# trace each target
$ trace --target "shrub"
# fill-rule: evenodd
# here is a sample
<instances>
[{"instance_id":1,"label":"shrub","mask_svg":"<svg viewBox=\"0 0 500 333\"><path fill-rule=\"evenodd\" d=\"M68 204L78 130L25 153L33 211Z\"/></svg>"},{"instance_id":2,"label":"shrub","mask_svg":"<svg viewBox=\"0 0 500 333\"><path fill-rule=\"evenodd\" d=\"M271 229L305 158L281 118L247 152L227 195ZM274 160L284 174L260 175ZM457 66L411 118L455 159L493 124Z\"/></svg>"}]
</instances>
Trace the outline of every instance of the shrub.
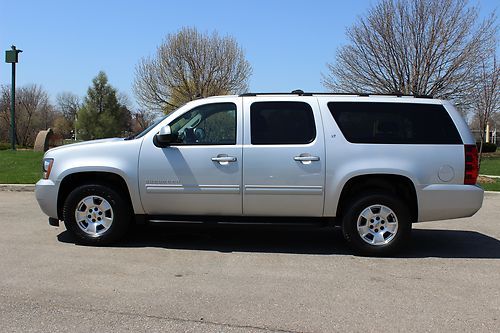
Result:
<instances>
[{"instance_id":1,"label":"shrub","mask_svg":"<svg viewBox=\"0 0 500 333\"><path fill-rule=\"evenodd\" d=\"M11 143L4 142L0 142L0 151L5 150L10 150L11 148ZM25 150L27 149L31 149L34 147L29 147L18 145L16 145L16 149L21 149Z\"/></svg>"},{"instance_id":2,"label":"shrub","mask_svg":"<svg viewBox=\"0 0 500 333\"><path fill-rule=\"evenodd\" d=\"M11 144L9 143L0 142L0 150L7 150L11 148Z\"/></svg>"},{"instance_id":3,"label":"shrub","mask_svg":"<svg viewBox=\"0 0 500 333\"><path fill-rule=\"evenodd\" d=\"M497 148L496 144L490 143L483 143L482 150L483 153L488 153L495 152ZM480 150L481 146L481 142L476 142L476 144L478 151Z\"/></svg>"}]
</instances>

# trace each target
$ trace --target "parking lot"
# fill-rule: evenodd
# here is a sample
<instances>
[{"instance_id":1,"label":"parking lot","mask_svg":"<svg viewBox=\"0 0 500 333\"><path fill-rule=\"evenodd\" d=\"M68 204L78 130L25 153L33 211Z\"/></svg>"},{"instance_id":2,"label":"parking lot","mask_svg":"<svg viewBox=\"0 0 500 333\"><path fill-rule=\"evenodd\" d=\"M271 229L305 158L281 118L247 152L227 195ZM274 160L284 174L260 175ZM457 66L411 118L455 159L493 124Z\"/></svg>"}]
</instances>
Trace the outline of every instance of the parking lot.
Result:
<instances>
[{"instance_id":1,"label":"parking lot","mask_svg":"<svg viewBox=\"0 0 500 333\"><path fill-rule=\"evenodd\" d=\"M500 195L488 194L479 213L468 219L425 223L415 226L412 243L400 256L392 258L366 258L353 256L344 243L339 231L306 227L180 226L143 227L126 241L116 246L97 248L77 245L64 229L49 227L35 200L33 192L0 192L0 332L58 331L63 332L147 332L307 332L388 331L498 331L500 321Z\"/></svg>"}]
</instances>

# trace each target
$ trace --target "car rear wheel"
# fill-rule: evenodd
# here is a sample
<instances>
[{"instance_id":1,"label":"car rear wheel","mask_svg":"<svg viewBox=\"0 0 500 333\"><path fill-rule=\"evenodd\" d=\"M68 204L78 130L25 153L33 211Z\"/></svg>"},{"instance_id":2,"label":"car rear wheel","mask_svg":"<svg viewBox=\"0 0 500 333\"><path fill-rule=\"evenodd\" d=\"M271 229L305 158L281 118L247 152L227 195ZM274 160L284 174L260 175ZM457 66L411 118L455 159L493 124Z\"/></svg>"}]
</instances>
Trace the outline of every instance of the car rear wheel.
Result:
<instances>
[{"instance_id":1,"label":"car rear wheel","mask_svg":"<svg viewBox=\"0 0 500 333\"><path fill-rule=\"evenodd\" d=\"M86 244L93 245L102 245L111 243L116 241L123 237L129 226L131 219L131 212L124 198L111 188L97 184L87 184L78 187L71 192L65 202L63 212L64 222L67 230L73 234L80 241Z\"/></svg>"},{"instance_id":2,"label":"car rear wheel","mask_svg":"<svg viewBox=\"0 0 500 333\"><path fill-rule=\"evenodd\" d=\"M383 193L372 192L358 197L353 200L351 205L344 211L342 224L344 237L350 246L359 254L373 256L381 256L393 254L400 250L407 242L411 233L411 219L407 205L394 195Z\"/></svg>"}]
</instances>

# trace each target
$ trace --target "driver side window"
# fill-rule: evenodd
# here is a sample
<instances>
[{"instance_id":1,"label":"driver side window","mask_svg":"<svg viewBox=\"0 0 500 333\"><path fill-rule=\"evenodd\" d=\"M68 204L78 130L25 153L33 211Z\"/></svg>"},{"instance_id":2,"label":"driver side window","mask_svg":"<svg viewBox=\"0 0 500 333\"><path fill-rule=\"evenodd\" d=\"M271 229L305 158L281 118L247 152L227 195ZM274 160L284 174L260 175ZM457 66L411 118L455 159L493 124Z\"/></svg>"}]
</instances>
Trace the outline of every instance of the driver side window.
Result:
<instances>
[{"instance_id":1,"label":"driver side window","mask_svg":"<svg viewBox=\"0 0 500 333\"><path fill-rule=\"evenodd\" d=\"M170 123L172 133L178 134L178 139L177 144L192 145L232 145L236 144L236 105L233 103L216 103L212 104L208 104L197 107L187 112Z\"/></svg>"}]
</instances>

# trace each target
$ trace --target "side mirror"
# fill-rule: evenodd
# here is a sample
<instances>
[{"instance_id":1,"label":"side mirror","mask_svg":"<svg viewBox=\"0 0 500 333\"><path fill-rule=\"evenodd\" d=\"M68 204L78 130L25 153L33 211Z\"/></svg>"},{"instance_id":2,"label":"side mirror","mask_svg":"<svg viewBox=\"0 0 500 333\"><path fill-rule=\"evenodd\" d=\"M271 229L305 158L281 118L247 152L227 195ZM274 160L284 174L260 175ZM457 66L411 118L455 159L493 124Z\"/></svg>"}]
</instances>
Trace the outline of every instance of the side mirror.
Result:
<instances>
[{"instance_id":1,"label":"side mirror","mask_svg":"<svg viewBox=\"0 0 500 333\"><path fill-rule=\"evenodd\" d=\"M177 134L173 134L169 125L166 125L160 129L159 133L157 133L154 137L153 141L155 145L155 146L159 147L164 148L168 146L172 143L176 142L178 136Z\"/></svg>"}]
</instances>

